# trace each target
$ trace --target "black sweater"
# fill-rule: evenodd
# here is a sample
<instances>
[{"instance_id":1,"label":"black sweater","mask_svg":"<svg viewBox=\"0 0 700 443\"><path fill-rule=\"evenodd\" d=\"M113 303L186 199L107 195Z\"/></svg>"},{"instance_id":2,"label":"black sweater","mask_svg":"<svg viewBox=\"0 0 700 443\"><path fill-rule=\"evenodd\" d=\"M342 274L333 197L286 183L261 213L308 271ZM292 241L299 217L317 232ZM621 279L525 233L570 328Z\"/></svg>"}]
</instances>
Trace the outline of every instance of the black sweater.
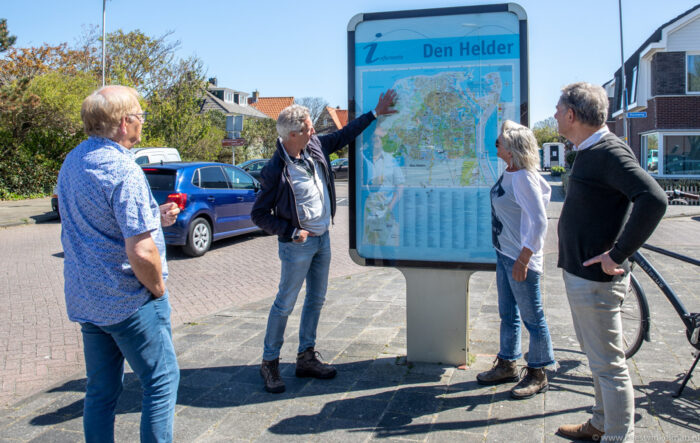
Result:
<instances>
[{"instance_id":1,"label":"black sweater","mask_svg":"<svg viewBox=\"0 0 700 443\"><path fill-rule=\"evenodd\" d=\"M558 266L570 273L588 280L606 282L612 281L612 276L605 274L598 263L584 268L583 262L609 250L610 259L627 267L623 262L637 250L651 235L665 213L667 201L665 193L654 179L643 170L628 146L612 133L608 133L596 144L577 153L569 181L566 197L558 225L559 247L559 257Z\"/></svg>"}]
</instances>

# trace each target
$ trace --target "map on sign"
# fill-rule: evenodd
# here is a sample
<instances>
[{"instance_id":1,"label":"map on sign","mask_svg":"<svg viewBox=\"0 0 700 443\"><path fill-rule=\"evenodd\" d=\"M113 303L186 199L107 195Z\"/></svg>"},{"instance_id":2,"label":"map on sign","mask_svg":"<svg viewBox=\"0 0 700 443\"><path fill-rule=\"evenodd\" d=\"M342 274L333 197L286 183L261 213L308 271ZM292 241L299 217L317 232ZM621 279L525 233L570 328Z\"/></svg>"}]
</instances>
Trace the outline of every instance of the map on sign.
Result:
<instances>
[{"instance_id":1,"label":"map on sign","mask_svg":"<svg viewBox=\"0 0 700 443\"><path fill-rule=\"evenodd\" d=\"M518 19L514 14L497 13L447 17L440 26L436 26L435 17L359 23L355 43L355 91L358 115L376 104L380 94L391 88L397 92L396 114L380 118L357 139L355 155L356 174L356 250L362 258L432 261L494 263L495 257L491 243L491 213L489 192L504 168L497 159L495 144L499 128L505 119L519 121L520 93L519 86ZM465 34L464 22L472 24ZM497 34L486 34L490 30L498 30Z\"/></svg>"}]
</instances>

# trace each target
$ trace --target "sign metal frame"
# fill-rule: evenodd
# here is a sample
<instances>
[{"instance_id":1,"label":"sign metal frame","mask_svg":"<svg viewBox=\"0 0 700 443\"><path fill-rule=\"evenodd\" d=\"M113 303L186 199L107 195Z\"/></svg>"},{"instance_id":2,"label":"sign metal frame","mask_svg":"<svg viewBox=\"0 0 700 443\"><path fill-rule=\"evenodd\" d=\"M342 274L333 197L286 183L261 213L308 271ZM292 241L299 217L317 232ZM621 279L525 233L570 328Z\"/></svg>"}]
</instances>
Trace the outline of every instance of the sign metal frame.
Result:
<instances>
[{"instance_id":1,"label":"sign metal frame","mask_svg":"<svg viewBox=\"0 0 700 443\"><path fill-rule=\"evenodd\" d=\"M351 19L347 27L348 79L348 108L349 120L356 118L356 71L355 34L357 26L364 22L395 19L492 13L502 13L506 12L515 14L518 20L519 32L519 86L520 94L518 106L520 123L529 126L528 46L527 19L525 11L520 5L513 3L499 4L397 11L359 14ZM358 177L358 167L356 160L357 141L353 140L349 147L349 217L350 226L349 251L353 261L361 265L387 267L447 269L479 271L493 271L496 267L495 263L392 259L378 258L364 258L357 252L357 208L356 181Z\"/></svg>"}]
</instances>

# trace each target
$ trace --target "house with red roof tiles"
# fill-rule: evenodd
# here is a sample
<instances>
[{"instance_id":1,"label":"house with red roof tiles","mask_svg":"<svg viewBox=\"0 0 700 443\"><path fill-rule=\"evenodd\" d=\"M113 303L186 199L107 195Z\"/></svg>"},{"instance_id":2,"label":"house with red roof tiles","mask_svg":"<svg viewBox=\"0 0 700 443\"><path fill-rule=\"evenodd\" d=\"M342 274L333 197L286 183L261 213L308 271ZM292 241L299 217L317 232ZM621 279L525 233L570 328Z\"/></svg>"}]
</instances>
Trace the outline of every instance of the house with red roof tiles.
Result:
<instances>
[{"instance_id":1,"label":"house with red roof tiles","mask_svg":"<svg viewBox=\"0 0 700 443\"><path fill-rule=\"evenodd\" d=\"M280 112L285 108L293 104L294 104L294 97L260 97L258 91L253 91L252 97L248 98L248 104L252 107L269 117L276 120Z\"/></svg>"},{"instance_id":2,"label":"house with red roof tiles","mask_svg":"<svg viewBox=\"0 0 700 443\"><path fill-rule=\"evenodd\" d=\"M316 121L315 125L315 129L318 134L330 133L343 128L348 124L348 110L326 106Z\"/></svg>"}]
</instances>

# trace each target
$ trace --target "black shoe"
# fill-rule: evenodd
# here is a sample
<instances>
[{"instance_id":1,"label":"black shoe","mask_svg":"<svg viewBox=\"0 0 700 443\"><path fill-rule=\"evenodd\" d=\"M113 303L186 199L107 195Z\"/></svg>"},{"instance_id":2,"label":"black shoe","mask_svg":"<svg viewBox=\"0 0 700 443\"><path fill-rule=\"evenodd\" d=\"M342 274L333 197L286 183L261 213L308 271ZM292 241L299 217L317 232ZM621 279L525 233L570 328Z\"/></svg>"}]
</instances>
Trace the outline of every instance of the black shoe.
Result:
<instances>
[{"instance_id":1,"label":"black shoe","mask_svg":"<svg viewBox=\"0 0 700 443\"><path fill-rule=\"evenodd\" d=\"M322 362L316 357L321 355L311 347L302 352L297 355L296 369L295 373L297 377L310 377L322 379L330 379L336 376L337 372L333 366Z\"/></svg>"},{"instance_id":2,"label":"black shoe","mask_svg":"<svg viewBox=\"0 0 700 443\"><path fill-rule=\"evenodd\" d=\"M269 361L263 360L260 369L260 373L264 381L266 390L271 393L281 393L285 391L285 385L280 375L279 368L279 358Z\"/></svg>"}]
</instances>

